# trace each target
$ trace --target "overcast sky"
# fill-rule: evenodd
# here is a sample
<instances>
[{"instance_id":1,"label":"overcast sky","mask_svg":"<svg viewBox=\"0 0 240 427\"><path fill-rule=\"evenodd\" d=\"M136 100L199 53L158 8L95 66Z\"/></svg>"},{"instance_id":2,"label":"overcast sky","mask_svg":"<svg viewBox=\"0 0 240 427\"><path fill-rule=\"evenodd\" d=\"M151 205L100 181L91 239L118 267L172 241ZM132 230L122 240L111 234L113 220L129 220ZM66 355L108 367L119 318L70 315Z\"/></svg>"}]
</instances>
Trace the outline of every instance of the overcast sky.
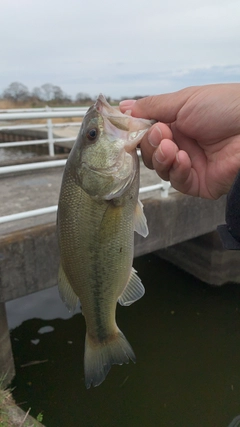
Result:
<instances>
[{"instance_id":1,"label":"overcast sky","mask_svg":"<svg viewBox=\"0 0 240 427\"><path fill-rule=\"evenodd\" d=\"M0 93L14 80L26 85L30 90L45 83L59 85L67 94L74 96L78 92L85 92L93 96L101 92L105 95L115 98L126 96L154 94L177 90L189 85L224 82L240 82L240 0L83 0L0 0L0 13L1 17L0 34Z\"/></svg>"}]
</instances>

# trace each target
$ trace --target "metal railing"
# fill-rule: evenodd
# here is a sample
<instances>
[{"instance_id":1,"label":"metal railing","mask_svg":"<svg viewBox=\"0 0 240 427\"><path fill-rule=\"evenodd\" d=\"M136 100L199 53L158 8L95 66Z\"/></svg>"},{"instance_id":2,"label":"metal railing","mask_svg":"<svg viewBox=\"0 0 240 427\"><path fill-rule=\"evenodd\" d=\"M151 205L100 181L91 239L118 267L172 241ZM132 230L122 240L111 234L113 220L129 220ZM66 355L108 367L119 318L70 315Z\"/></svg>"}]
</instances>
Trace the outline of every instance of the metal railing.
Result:
<instances>
[{"instance_id":1,"label":"metal railing","mask_svg":"<svg viewBox=\"0 0 240 427\"><path fill-rule=\"evenodd\" d=\"M32 120L47 119L46 124L37 124L32 125L28 124L23 124L8 126L6 125L0 126L0 132L15 130L32 129L47 129L47 139L35 139L31 141L22 141L6 142L0 143L0 148L21 147L29 145L33 145L48 144L49 156L55 156L54 144L58 142L74 142L75 138L55 138L53 134L53 128L56 128L70 126L81 126L81 122L59 123L53 123L51 119L56 118L82 117L86 114L87 108L72 108L69 110L57 108L53 109L47 107L44 109L38 109L38 111L29 109L23 110L26 112L19 111L18 109L14 110L0 110L0 121L23 120Z\"/></svg>"},{"instance_id":2,"label":"metal railing","mask_svg":"<svg viewBox=\"0 0 240 427\"><path fill-rule=\"evenodd\" d=\"M49 148L49 155L54 156L54 144L57 142L70 141L74 142L76 138L55 138L53 135L53 127L80 126L82 122L56 123L52 123L52 118L83 117L88 109L84 108L77 108L73 107L68 109L56 108L51 109L47 107L32 110L30 109L0 110L0 121L22 120L31 119L29 120L43 119L47 119L46 124L23 124L8 126L9 125L0 126L0 131L8 130L27 129L36 129L47 128L48 138L39 140L7 142L0 143L0 149L4 148L24 146L43 144L48 144ZM53 161L39 162L8 166L0 166L0 175L19 172L64 166L66 164L66 160L55 160ZM27 211L0 217L0 224L4 223L51 213L57 212L57 205L53 206ZM168 197L170 183L162 180L161 179L160 183L153 185L140 188L139 193L142 194L152 191L161 190L161 197Z\"/></svg>"},{"instance_id":3,"label":"metal railing","mask_svg":"<svg viewBox=\"0 0 240 427\"><path fill-rule=\"evenodd\" d=\"M38 112L43 112L51 110L52 111L76 111L85 111L88 109L85 107L54 107L44 106L46 107L36 108L28 108L10 109L0 109L0 113L15 113Z\"/></svg>"},{"instance_id":4,"label":"metal railing","mask_svg":"<svg viewBox=\"0 0 240 427\"><path fill-rule=\"evenodd\" d=\"M54 144L58 142L74 142L75 138L72 137L68 138L56 138L53 134L53 128L56 128L70 126L81 126L81 122L52 123L52 118L61 118L84 117L84 116L88 108L74 108L66 109L46 107L42 109L26 109L22 111L20 109L8 110L0 110L0 122L20 120L36 120L47 119L46 124L15 124L11 126L6 125L0 126L0 132L15 130L34 129L38 130L42 129L46 129L47 133L47 138L43 139L8 142L0 143L0 148L5 148L35 145L48 144L49 154L50 156L54 156L55 152L54 148Z\"/></svg>"},{"instance_id":5,"label":"metal railing","mask_svg":"<svg viewBox=\"0 0 240 427\"><path fill-rule=\"evenodd\" d=\"M18 213L0 217L0 224L13 221L25 219L33 217L57 212L58 207L59 206L55 205L53 206L47 207ZM140 188L139 193L140 194L146 193L152 191L161 190L161 194L163 198L169 197L168 196L170 185L170 183L162 180L163 181L158 184L157 184Z\"/></svg>"}]
</instances>

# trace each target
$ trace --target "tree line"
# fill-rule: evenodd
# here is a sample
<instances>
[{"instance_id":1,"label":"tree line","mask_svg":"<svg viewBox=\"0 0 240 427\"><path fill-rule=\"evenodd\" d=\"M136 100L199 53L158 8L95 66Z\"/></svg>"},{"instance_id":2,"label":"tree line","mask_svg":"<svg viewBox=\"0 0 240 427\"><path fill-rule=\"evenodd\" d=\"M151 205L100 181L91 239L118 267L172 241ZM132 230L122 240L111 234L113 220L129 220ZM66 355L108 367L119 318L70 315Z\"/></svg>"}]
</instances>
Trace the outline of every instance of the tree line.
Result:
<instances>
[{"instance_id":1,"label":"tree line","mask_svg":"<svg viewBox=\"0 0 240 427\"><path fill-rule=\"evenodd\" d=\"M93 103L96 98L92 98L89 94L82 92L77 93L74 99L63 91L60 86L54 85L50 83L46 83L39 87L35 87L31 92L27 86L19 82L13 82L4 90L0 96L0 99L11 101L15 103L21 104L30 103L34 106L41 105L44 103L48 103L50 105L58 105L65 104L63 105L82 104L87 105Z\"/></svg>"},{"instance_id":2,"label":"tree line","mask_svg":"<svg viewBox=\"0 0 240 427\"><path fill-rule=\"evenodd\" d=\"M0 95L0 99L5 100L11 101L15 104L20 104L22 105L30 103L33 107L36 106L41 106L47 104L51 106L56 105L90 105L95 102L97 96L92 98L89 94L82 92L78 92L74 98L67 94L62 90L60 86L54 85L50 83L45 83L39 87L35 87L31 92L27 86L19 82L12 82ZM128 98L123 96L119 99L115 99L114 101L116 103L123 99ZM106 97L108 102L113 102L113 101L110 97ZM133 99L138 99L143 96L134 96Z\"/></svg>"}]
</instances>

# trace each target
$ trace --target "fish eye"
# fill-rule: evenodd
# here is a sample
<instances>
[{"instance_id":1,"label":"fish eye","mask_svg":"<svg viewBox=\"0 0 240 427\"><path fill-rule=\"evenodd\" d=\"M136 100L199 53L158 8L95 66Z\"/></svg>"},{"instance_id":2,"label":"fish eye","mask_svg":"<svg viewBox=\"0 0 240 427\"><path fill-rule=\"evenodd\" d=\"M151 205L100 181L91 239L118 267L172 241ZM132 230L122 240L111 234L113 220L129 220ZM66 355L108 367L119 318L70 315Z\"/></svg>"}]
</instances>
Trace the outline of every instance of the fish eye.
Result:
<instances>
[{"instance_id":1,"label":"fish eye","mask_svg":"<svg viewBox=\"0 0 240 427\"><path fill-rule=\"evenodd\" d=\"M87 135L86 135L88 139L92 141L95 140L98 134L98 132L96 128L94 128L90 129L87 133Z\"/></svg>"}]
</instances>

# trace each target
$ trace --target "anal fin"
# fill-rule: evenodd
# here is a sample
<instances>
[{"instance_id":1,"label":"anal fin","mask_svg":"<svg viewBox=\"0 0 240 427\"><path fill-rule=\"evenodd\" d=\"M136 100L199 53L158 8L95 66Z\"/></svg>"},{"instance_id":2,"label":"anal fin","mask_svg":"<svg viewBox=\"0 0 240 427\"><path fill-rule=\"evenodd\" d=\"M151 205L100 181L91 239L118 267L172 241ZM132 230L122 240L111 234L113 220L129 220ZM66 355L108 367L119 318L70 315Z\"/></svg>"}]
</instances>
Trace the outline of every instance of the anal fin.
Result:
<instances>
[{"instance_id":1,"label":"anal fin","mask_svg":"<svg viewBox=\"0 0 240 427\"><path fill-rule=\"evenodd\" d=\"M137 271L132 268L128 283L127 284L123 292L119 298L118 299L119 304L123 305L124 306L128 306L130 305L139 299L144 295L145 291L145 289L142 283L140 278L137 276L136 272Z\"/></svg>"}]
</instances>

